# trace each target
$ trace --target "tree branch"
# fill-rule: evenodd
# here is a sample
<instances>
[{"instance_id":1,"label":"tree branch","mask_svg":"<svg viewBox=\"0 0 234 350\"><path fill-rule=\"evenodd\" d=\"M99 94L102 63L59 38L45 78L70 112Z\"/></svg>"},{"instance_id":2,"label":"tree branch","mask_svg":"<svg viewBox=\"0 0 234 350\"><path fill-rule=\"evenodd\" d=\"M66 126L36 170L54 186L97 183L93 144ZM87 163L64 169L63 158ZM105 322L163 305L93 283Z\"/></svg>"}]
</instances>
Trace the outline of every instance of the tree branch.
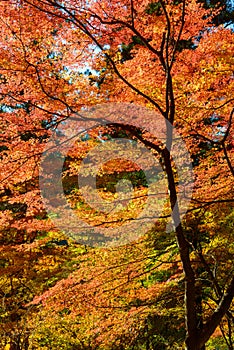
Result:
<instances>
[{"instance_id":1,"label":"tree branch","mask_svg":"<svg viewBox=\"0 0 234 350\"><path fill-rule=\"evenodd\" d=\"M216 309L213 313L209 320L204 324L204 326L199 335L199 344L200 348L207 342L219 324L225 314L228 310L232 302L234 295L234 276L233 276L231 281L217 308Z\"/></svg>"}]
</instances>

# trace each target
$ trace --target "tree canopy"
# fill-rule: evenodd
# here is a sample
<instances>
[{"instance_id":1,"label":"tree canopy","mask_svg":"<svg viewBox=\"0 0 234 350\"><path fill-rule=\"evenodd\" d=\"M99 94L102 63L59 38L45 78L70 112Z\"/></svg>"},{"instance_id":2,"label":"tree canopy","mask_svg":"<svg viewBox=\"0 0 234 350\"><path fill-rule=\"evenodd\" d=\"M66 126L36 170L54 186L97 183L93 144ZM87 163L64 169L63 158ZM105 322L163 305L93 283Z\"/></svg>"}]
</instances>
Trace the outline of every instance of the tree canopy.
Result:
<instances>
[{"instance_id":1,"label":"tree canopy","mask_svg":"<svg viewBox=\"0 0 234 350\"><path fill-rule=\"evenodd\" d=\"M233 129L234 107L233 10L231 2L174 0L137 2L133 0L110 1L0 0L1 26L0 85L0 155L1 163L0 186L1 206L0 253L0 321L1 347L6 350L41 349L146 349L233 349L233 301L234 291L233 264L233 169L234 146Z\"/></svg>"}]
</instances>

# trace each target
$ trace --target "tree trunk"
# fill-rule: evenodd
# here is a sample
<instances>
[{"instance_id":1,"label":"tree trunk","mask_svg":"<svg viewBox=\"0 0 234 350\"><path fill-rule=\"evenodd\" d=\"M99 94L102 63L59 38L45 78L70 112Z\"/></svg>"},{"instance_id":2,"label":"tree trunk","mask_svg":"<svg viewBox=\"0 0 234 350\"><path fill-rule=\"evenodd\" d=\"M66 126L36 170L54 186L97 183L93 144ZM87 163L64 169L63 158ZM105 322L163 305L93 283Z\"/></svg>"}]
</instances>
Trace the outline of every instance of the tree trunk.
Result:
<instances>
[{"instance_id":1,"label":"tree trunk","mask_svg":"<svg viewBox=\"0 0 234 350\"><path fill-rule=\"evenodd\" d=\"M228 287L226 292L223 296L217 308L209 319L200 330L198 326L198 316L196 306L196 296L195 277L195 273L190 260L190 246L185 237L182 226L180 222L180 214L177 199L176 187L172 167L170 156L170 152L168 149L164 149L162 153L166 170L170 195L170 201L173 221L176 227L176 237L182 263L183 269L185 276L185 292L184 296L185 300L185 321L187 334L185 342L187 350L205 350L205 344L218 326L222 318L226 313L228 311L234 296L234 276Z\"/></svg>"}]
</instances>

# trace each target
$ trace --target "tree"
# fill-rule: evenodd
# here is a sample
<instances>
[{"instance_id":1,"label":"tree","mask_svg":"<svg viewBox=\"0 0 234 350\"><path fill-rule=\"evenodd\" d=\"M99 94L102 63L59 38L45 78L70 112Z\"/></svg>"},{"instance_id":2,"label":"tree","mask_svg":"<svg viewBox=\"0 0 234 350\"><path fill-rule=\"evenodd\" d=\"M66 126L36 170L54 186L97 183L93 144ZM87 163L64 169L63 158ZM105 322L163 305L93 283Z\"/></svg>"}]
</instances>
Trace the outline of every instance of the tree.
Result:
<instances>
[{"instance_id":1,"label":"tree","mask_svg":"<svg viewBox=\"0 0 234 350\"><path fill-rule=\"evenodd\" d=\"M170 151L171 145L163 149L153 142L147 132L120 125L122 130L160 155L164 166L169 190L169 200L175 226L175 234L184 275L186 340L186 349L202 349L225 315L231 320L230 307L234 292L234 282L231 276L225 284L211 270L212 262L206 260L206 250L209 251L201 235L204 231L211 237L214 229L207 219L209 215L216 219L224 209L226 215L231 215L233 169L231 160L233 155L232 127L233 113L231 106L233 99L232 43L233 35L230 29L226 29L222 26L215 28L212 22L219 10L206 9L197 1L146 1L136 4L132 1L111 2L107 1L85 3L73 0L66 4L53 1L23 1L20 5L14 2L7 8L3 2L1 11L8 15L3 27L3 47L8 48L10 42L11 50L4 49L1 56L2 70L2 128L8 127L7 140L2 144L3 166L2 180L12 179L2 190L8 201L13 192L14 204L23 200L27 205L25 218L16 221L10 210L4 212L3 223L7 230L15 226L25 228L28 233L37 232L46 224L50 230L50 222L34 219L42 210L37 186L33 187L33 194L27 190L19 197L19 180L23 184L38 176L37 167L43 146L51 130L68 117L79 112L83 106L89 106L107 100L111 102L125 101L137 103L154 109L180 130L193 157L196 176L195 190L190 211L194 213L207 209L201 218L202 226L192 216L191 221L194 225L190 227L180 220L181 214L177 199L178 189ZM205 285L198 283L202 274L206 275L216 291L215 309L211 312L201 310ZM29 30L34 16L38 29L35 34ZM95 75L82 73L80 68L88 65ZM167 133L168 140L173 139L168 128ZM78 68L72 73L75 61ZM218 252L218 246L210 248ZM12 172L12 163L17 165ZM227 233L222 229L223 238ZM220 270L222 278L225 270ZM231 235L228 229L227 240ZM28 237L28 241L36 239Z\"/></svg>"}]
</instances>

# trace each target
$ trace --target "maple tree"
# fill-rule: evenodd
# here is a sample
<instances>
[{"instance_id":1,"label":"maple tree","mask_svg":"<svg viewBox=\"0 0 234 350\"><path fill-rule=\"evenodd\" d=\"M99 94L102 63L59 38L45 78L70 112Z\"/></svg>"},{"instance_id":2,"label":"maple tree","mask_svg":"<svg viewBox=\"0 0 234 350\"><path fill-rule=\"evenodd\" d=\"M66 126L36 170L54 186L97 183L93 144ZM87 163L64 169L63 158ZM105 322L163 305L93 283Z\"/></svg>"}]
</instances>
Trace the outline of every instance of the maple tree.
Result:
<instances>
[{"instance_id":1,"label":"maple tree","mask_svg":"<svg viewBox=\"0 0 234 350\"><path fill-rule=\"evenodd\" d=\"M176 338L180 345L184 336L187 349L202 349L219 324L228 347L232 349L231 324L233 318L230 308L234 292L233 277L226 272L231 270L233 250L229 243L232 238L233 206L233 95L233 32L223 26L215 27L213 20L219 13L219 9L206 9L198 1L144 1L137 3L133 1L66 1L1 1L2 29L0 66L1 90L1 134L5 137L1 142L1 196L2 200L1 235L3 263L2 296L15 306L13 311L3 303L7 329L6 344L21 312L26 308L23 320L32 330L34 320L45 317L46 321L31 337L39 349L51 346L45 340L51 330L60 329L52 343L55 348L72 346L83 349L106 348L159 348L159 344L171 347ZM128 137L147 146L161 157L169 188L169 203L175 224L175 233L163 235L166 225L164 219L139 242L111 250L90 250L79 269L43 294L48 287L42 282L49 272L45 270L39 280L38 256L43 266L56 257L57 249L48 250L41 256L40 250L50 239L47 232L57 232L45 211L40 195L38 175L41 154L48 139L66 119L78 114L83 109L101 103L129 102L155 110L179 130L192 157L196 177L194 192L186 219L181 222L181 214L177 199L179 190L176 180L176 173L169 148L159 148L148 132L116 121L101 131L109 137ZM90 134L92 140L82 141L70 152L64 182L66 187L77 169L77 153L85 154L94 143L101 129L94 129ZM157 338L157 333L163 333L160 323L167 325L169 317L177 312L179 336L166 333L168 343ZM41 301L46 304L41 313L29 313L26 304L36 294L42 294L33 303ZM20 302L21 310L14 299L16 293L23 293L32 283L33 289ZM82 213L95 223L101 224L87 206ZM83 203L75 190L69 194L71 203ZM145 190L135 189L134 195L139 198L138 207L145 204L140 199ZM53 262L57 280L66 277L58 271L62 267ZM184 287L185 326L182 319ZM168 142L173 139L169 128L167 132ZM137 171L131 164L127 164L128 171ZM29 270L32 263L38 274ZM67 256L65 252L61 264L65 264ZM24 287L18 287L24 280L28 281ZM29 346L26 331L26 340L22 346ZM121 162L113 165L122 170ZM172 301L178 293L178 304ZM62 335L62 329L66 329L67 337ZM164 239L166 244L156 243ZM51 308L56 310L50 317ZM162 257L163 263L156 264ZM82 292L85 284L87 293ZM158 312L158 306L165 311Z\"/></svg>"}]
</instances>

